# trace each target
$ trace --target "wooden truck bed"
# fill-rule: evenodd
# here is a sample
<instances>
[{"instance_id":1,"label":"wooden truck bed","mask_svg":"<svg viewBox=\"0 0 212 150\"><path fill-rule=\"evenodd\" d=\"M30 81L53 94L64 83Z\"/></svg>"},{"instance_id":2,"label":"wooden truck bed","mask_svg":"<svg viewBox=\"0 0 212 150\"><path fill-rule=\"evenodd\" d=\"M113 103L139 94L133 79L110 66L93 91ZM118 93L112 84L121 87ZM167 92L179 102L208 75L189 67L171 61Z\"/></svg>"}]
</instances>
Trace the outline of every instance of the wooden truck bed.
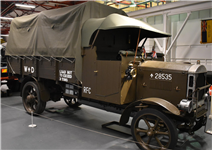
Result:
<instances>
[{"instance_id":1,"label":"wooden truck bed","mask_svg":"<svg viewBox=\"0 0 212 150\"><path fill-rule=\"evenodd\" d=\"M49 79L57 81L63 81L69 83L77 83L77 79L75 76L75 59L71 58L70 59L64 58L57 59L52 57L8 57L8 62L9 66L8 69L10 73L17 75L25 76L30 75L39 79L40 78Z\"/></svg>"}]
</instances>

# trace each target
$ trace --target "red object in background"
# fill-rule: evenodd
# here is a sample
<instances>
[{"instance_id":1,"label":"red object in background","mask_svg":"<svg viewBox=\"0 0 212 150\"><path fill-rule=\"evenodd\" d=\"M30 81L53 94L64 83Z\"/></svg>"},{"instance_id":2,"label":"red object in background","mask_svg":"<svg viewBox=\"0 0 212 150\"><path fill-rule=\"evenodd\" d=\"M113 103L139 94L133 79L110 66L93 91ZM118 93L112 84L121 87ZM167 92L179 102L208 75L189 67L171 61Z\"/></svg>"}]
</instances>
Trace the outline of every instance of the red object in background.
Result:
<instances>
[{"instance_id":1,"label":"red object in background","mask_svg":"<svg viewBox=\"0 0 212 150\"><path fill-rule=\"evenodd\" d=\"M211 97L212 95L212 85L209 89L209 93Z\"/></svg>"},{"instance_id":2,"label":"red object in background","mask_svg":"<svg viewBox=\"0 0 212 150\"><path fill-rule=\"evenodd\" d=\"M144 58L147 58L146 52L144 47L143 46L142 50L144 54Z\"/></svg>"}]
</instances>

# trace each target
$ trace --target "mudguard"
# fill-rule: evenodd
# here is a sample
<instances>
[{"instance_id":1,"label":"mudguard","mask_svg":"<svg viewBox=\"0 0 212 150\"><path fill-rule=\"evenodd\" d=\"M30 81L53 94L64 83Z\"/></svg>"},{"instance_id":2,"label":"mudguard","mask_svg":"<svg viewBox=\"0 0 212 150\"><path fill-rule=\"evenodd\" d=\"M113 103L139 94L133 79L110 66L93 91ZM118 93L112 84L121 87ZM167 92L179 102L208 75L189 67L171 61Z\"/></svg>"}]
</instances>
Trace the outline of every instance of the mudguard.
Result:
<instances>
[{"instance_id":1,"label":"mudguard","mask_svg":"<svg viewBox=\"0 0 212 150\"><path fill-rule=\"evenodd\" d=\"M49 101L50 97L50 95L48 91L44 85L44 84L40 82L36 82L38 85L40 92L40 96L42 101L46 102Z\"/></svg>"},{"instance_id":2,"label":"mudguard","mask_svg":"<svg viewBox=\"0 0 212 150\"><path fill-rule=\"evenodd\" d=\"M136 101L127 106L123 112L120 119L119 123L122 125L126 124L129 120L130 115L132 111L135 107L135 106L139 106L140 103L147 104L156 104L161 106L167 110L175 115L180 115L180 112L178 108L171 103L163 99L159 98L151 97L153 98L147 98L139 100Z\"/></svg>"}]
</instances>

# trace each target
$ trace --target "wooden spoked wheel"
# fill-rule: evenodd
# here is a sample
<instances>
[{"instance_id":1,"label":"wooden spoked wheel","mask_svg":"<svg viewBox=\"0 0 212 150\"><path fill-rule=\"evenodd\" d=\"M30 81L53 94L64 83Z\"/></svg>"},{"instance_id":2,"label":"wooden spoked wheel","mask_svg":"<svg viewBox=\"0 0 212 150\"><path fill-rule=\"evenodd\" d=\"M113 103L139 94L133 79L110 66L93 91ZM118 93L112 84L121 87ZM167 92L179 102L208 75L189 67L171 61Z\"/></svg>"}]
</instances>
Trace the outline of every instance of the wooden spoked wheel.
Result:
<instances>
[{"instance_id":1,"label":"wooden spoked wheel","mask_svg":"<svg viewBox=\"0 0 212 150\"><path fill-rule=\"evenodd\" d=\"M133 137L136 142L137 146L141 149L150 149L152 150L167 149L167 148L171 149L175 147L177 142L177 138L178 136L176 128L171 120L163 113L155 109L147 108L145 108L137 113L132 122L131 130Z\"/></svg>"},{"instance_id":2,"label":"wooden spoked wheel","mask_svg":"<svg viewBox=\"0 0 212 150\"><path fill-rule=\"evenodd\" d=\"M31 114L32 113L36 115L36 114L40 114L44 111L46 106L46 102L42 101L40 97L40 92L36 83L34 82L27 82L24 86L22 92L22 100L24 107L27 112Z\"/></svg>"}]
</instances>

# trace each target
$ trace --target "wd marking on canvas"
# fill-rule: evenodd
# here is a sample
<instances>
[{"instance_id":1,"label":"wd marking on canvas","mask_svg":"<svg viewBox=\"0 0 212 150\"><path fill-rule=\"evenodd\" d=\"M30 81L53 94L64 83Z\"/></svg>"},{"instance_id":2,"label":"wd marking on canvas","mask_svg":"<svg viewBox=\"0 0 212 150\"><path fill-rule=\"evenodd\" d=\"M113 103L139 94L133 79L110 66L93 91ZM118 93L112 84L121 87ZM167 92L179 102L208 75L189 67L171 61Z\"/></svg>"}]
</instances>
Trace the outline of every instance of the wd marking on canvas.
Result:
<instances>
[{"instance_id":1,"label":"wd marking on canvas","mask_svg":"<svg viewBox=\"0 0 212 150\"><path fill-rule=\"evenodd\" d=\"M24 66L24 72L34 73L35 70L34 67L32 67Z\"/></svg>"},{"instance_id":2,"label":"wd marking on canvas","mask_svg":"<svg viewBox=\"0 0 212 150\"><path fill-rule=\"evenodd\" d=\"M63 81L67 82L69 81L67 80L72 78L72 71L66 70L59 70L59 81Z\"/></svg>"},{"instance_id":3,"label":"wd marking on canvas","mask_svg":"<svg viewBox=\"0 0 212 150\"><path fill-rule=\"evenodd\" d=\"M83 93L90 94L91 94L91 87L84 87L83 89Z\"/></svg>"}]
</instances>

